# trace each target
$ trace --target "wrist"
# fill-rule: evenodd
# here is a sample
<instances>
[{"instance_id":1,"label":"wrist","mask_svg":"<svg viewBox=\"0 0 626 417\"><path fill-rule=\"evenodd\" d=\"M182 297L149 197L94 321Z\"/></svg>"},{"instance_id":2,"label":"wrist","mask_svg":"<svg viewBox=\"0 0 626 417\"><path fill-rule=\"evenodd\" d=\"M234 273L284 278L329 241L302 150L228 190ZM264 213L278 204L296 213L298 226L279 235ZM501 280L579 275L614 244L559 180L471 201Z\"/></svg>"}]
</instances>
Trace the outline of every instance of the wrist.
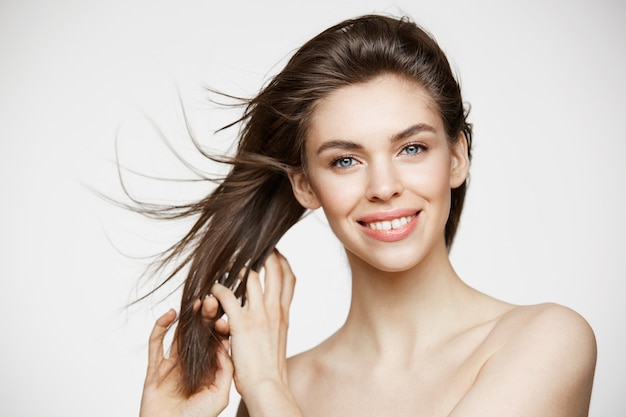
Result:
<instances>
[{"instance_id":1,"label":"wrist","mask_svg":"<svg viewBox=\"0 0 626 417\"><path fill-rule=\"evenodd\" d=\"M302 415L299 410L296 402L288 386L279 379L263 379L251 385L245 390L239 391L251 417L301 417Z\"/></svg>"}]
</instances>

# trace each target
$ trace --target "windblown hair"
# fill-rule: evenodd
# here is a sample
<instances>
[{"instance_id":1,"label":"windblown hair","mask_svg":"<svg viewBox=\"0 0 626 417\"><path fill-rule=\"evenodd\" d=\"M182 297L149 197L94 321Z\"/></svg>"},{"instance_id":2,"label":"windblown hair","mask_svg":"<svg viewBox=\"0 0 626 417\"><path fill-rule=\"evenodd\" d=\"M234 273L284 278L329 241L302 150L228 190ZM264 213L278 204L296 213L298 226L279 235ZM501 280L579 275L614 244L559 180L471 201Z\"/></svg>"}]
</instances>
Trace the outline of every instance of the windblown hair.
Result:
<instances>
[{"instance_id":1,"label":"windblown hair","mask_svg":"<svg viewBox=\"0 0 626 417\"><path fill-rule=\"evenodd\" d=\"M269 81L256 97L246 101L242 117L232 125L241 124L236 154L228 160L231 170L209 196L183 207L177 217L197 216L197 221L185 236L165 253L161 265L176 264L166 281L188 266L188 274L185 280L176 339L183 373L182 391L190 396L204 385L210 384L217 367L216 354L221 342L212 327L204 324L199 313L193 311L193 302L209 293L214 282L218 281L235 290L235 294L244 301L247 274L239 275L239 271L258 270L284 233L302 217L305 211L293 195L288 173L306 169L304 145L316 102L341 87L366 82L383 74L395 74L417 82L424 87L441 115L449 143L453 144L464 134L471 151L472 129L467 120L459 85L442 50L431 36L407 18L398 19L379 15L369 15L342 22L322 32L303 45L292 57L282 71ZM451 209L445 229L446 246L451 247L459 221L467 186L464 182L460 187L451 190ZM238 274L243 283L237 287Z\"/></svg>"}]
</instances>

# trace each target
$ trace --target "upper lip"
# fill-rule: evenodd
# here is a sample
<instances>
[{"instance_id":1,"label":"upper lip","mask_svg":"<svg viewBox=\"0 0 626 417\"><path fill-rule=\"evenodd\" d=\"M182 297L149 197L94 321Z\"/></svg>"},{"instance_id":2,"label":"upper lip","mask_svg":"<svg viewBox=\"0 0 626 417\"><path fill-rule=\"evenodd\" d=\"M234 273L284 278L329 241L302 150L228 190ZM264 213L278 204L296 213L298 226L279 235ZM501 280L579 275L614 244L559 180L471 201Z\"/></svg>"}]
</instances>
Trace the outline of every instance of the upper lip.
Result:
<instances>
[{"instance_id":1,"label":"upper lip","mask_svg":"<svg viewBox=\"0 0 626 417\"><path fill-rule=\"evenodd\" d=\"M356 220L357 222L365 224L370 223L385 221L390 221L398 218L412 216L418 213L420 210L412 208L401 208L392 210L373 213L362 216Z\"/></svg>"}]
</instances>

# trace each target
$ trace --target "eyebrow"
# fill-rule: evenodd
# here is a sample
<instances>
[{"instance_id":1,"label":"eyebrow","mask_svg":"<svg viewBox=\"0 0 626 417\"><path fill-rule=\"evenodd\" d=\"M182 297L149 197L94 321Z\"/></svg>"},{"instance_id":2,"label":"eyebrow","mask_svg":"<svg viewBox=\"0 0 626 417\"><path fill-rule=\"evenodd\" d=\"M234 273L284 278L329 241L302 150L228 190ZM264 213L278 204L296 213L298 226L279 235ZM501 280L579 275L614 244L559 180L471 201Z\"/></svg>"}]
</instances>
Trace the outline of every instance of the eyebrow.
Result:
<instances>
[{"instance_id":1,"label":"eyebrow","mask_svg":"<svg viewBox=\"0 0 626 417\"><path fill-rule=\"evenodd\" d=\"M418 123L394 135L390 138L390 142L396 142L418 134L422 132L427 132L436 133L435 128L428 124L424 123Z\"/></svg>"},{"instance_id":2,"label":"eyebrow","mask_svg":"<svg viewBox=\"0 0 626 417\"><path fill-rule=\"evenodd\" d=\"M425 131L436 133L435 128L425 123L419 123L391 136L389 140L392 143L399 141L418 134ZM363 149L363 146L357 143L347 140L330 140L321 145L317 150L318 155L330 149L354 150Z\"/></svg>"}]
</instances>

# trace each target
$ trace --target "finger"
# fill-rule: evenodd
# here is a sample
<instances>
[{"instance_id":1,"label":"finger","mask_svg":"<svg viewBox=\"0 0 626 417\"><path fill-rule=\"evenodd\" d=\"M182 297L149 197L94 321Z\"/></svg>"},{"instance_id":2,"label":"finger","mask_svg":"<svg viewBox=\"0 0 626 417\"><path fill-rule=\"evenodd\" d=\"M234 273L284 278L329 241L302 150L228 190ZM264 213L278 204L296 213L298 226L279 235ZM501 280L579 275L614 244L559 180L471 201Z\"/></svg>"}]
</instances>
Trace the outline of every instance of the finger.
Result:
<instances>
[{"instance_id":1,"label":"finger","mask_svg":"<svg viewBox=\"0 0 626 417\"><path fill-rule=\"evenodd\" d=\"M149 359L148 370L162 361L163 357L163 343L165 335L169 328L176 318L176 314L175 310L171 309L157 319L150 335L148 353Z\"/></svg>"},{"instance_id":2,"label":"finger","mask_svg":"<svg viewBox=\"0 0 626 417\"><path fill-rule=\"evenodd\" d=\"M280 303L284 314L288 315L291 303L293 299L296 281L296 278L287 260L283 255L276 251L277 257L280 263L282 272L282 284L281 299Z\"/></svg>"},{"instance_id":3,"label":"finger","mask_svg":"<svg viewBox=\"0 0 626 417\"><path fill-rule=\"evenodd\" d=\"M207 295L202 301L202 309L201 313L204 324L208 324L215 319L218 311L219 304L217 299L211 295Z\"/></svg>"},{"instance_id":4,"label":"finger","mask_svg":"<svg viewBox=\"0 0 626 417\"><path fill-rule=\"evenodd\" d=\"M277 257L281 265L282 273L282 288L280 304L281 308L282 324L279 331L279 338L280 358L285 358L286 356L289 319L289 312L294 293L296 279L287 260L283 255L276 251ZM286 372L286 368L282 370ZM284 376L286 379L286 374Z\"/></svg>"},{"instance_id":5,"label":"finger","mask_svg":"<svg viewBox=\"0 0 626 417\"><path fill-rule=\"evenodd\" d=\"M260 275L255 271L251 270L248 277L246 287L246 296L248 300L248 305L250 308L254 308L258 305L262 305L264 302L263 287L262 287Z\"/></svg>"},{"instance_id":6,"label":"finger","mask_svg":"<svg viewBox=\"0 0 626 417\"><path fill-rule=\"evenodd\" d=\"M215 322L214 327L215 331L221 336L225 338L229 336L230 331L230 327L229 322L221 318Z\"/></svg>"},{"instance_id":7,"label":"finger","mask_svg":"<svg viewBox=\"0 0 626 417\"><path fill-rule=\"evenodd\" d=\"M231 290L219 283L215 283L211 288L211 293L219 302L224 310L225 313L230 317L234 317L238 316L241 311L241 306L239 302Z\"/></svg>"},{"instance_id":8,"label":"finger","mask_svg":"<svg viewBox=\"0 0 626 417\"><path fill-rule=\"evenodd\" d=\"M282 267L276 251L275 249L266 260L264 264L265 275L264 278L265 287L264 296L265 300L270 304L278 304L281 296L282 288Z\"/></svg>"},{"instance_id":9,"label":"finger","mask_svg":"<svg viewBox=\"0 0 626 417\"><path fill-rule=\"evenodd\" d=\"M230 384L234 374L234 366L231 358L229 354L229 343L226 338L219 347L217 352L218 366L218 371L216 375L216 379L215 384L219 386L230 386Z\"/></svg>"}]
</instances>

